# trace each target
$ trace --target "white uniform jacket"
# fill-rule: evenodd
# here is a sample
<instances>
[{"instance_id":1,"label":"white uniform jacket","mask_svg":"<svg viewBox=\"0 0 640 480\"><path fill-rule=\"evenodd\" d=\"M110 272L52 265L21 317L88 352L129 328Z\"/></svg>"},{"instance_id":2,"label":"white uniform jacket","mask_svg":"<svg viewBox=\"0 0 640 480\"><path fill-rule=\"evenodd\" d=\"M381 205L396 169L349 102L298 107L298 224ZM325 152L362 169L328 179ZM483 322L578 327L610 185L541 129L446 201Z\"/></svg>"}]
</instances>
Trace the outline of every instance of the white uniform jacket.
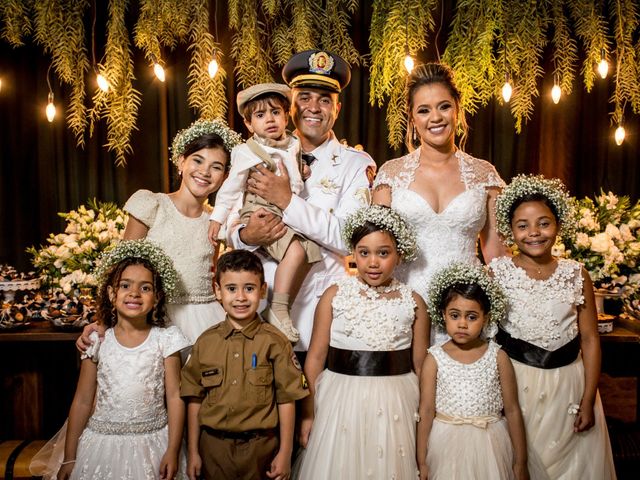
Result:
<instances>
[{"instance_id":1,"label":"white uniform jacket","mask_svg":"<svg viewBox=\"0 0 640 480\"><path fill-rule=\"evenodd\" d=\"M314 312L320 296L333 283L346 274L344 257L347 253L347 248L341 236L341 226L345 219L358 208L368 205L370 200L370 180L375 172L376 165L373 160L367 153L342 145L331 131L330 139L311 152L317 159L311 164L311 176L306 180L304 188L299 195L294 194L289 205L283 212L283 220L286 225L301 233L321 246L323 258L320 262L315 263L306 278L291 309L291 317L295 327L300 331L300 339L294 350L303 351L308 350L313 325ZM273 273L277 265L273 260L263 257L268 284L272 285ZM234 247L254 250L258 247L247 246L240 241L238 230L233 228L230 240Z\"/></svg>"}]
</instances>

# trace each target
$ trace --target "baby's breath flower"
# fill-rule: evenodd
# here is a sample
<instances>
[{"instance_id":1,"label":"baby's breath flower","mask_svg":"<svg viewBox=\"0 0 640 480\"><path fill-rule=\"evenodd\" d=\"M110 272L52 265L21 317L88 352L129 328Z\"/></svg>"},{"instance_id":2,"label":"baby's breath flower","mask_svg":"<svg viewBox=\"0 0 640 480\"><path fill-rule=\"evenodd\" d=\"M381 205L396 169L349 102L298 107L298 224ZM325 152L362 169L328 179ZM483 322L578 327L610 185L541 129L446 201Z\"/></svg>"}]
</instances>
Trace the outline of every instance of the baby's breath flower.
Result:
<instances>
[{"instance_id":1,"label":"baby's breath flower","mask_svg":"<svg viewBox=\"0 0 640 480\"><path fill-rule=\"evenodd\" d=\"M498 285L481 266L467 263L457 262L451 264L437 272L431 281L426 301L432 323L443 327L445 323L440 306L445 293L451 286L463 284L467 285L476 284L483 290L489 299L490 309L487 313L488 318L485 332L492 332L486 336L490 337L495 334L496 326L506 315L507 304L503 293Z\"/></svg>"},{"instance_id":2,"label":"baby's breath flower","mask_svg":"<svg viewBox=\"0 0 640 480\"><path fill-rule=\"evenodd\" d=\"M159 275L161 279L163 289L169 300L175 292L178 281L178 275L174 267L173 262L164 252L161 248L152 242L145 239L139 240L125 240L121 241L103 255L99 261L99 265L95 273L95 277L100 289L102 287L112 269L121 262L126 259L133 258L146 260L152 264Z\"/></svg>"},{"instance_id":3,"label":"baby's breath flower","mask_svg":"<svg viewBox=\"0 0 640 480\"><path fill-rule=\"evenodd\" d=\"M554 206L558 216L557 220L560 226L560 237L564 238L573 235L575 228L574 202L568 194L562 182L558 179L547 179L541 175L517 175L503 190L498 196L495 207L497 224L496 228L499 234L505 239L505 243L511 245L514 241L511 226L510 210L515 202L528 195L537 194L544 196Z\"/></svg>"},{"instance_id":4,"label":"baby's breath flower","mask_svg":"<svg viewBox=\"0 0 640 480\"><path fill-rule=\"evenodd\" d=\"M178 132L174 138L171 150L171 160L177 166L179 161L179 157L184 154L186 147L192 142L203 135L210 134L217 134L223 141L225 150L230 153L233 148L242 143L242 139L240 135L229 127L223 120L219 119L212 120L200 119L190 125L189 127Z\"/></svg>"},{"instance_id":5,"label":"baby's breath flower","mask_svg":"<svg viewBox=\"0 0 640 480\"><path fill-rule=\"evenodd\" d=\"M354 245L351 245L351 239L355 231L360 227L364 226L368 222L375 225L388 232L393 236L396 242L396 247L401 257L404 261L409 261L416 258L418 249L416 241L416 235L413 226L406 221L400 214L391 208L379 205L372 205L358 210L346 219L342 229L343 238L345 242L349 247L352 252Z\"/></svg>"}]
</instances>

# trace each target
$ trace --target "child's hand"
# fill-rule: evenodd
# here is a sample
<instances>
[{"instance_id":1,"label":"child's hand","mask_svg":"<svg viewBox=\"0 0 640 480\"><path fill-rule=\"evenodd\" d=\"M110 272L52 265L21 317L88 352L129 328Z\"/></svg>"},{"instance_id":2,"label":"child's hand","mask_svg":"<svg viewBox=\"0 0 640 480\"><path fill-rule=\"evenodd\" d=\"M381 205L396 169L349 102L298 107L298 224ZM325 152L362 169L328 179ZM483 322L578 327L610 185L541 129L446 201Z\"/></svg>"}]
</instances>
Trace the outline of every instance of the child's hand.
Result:
<instances>
[{"instance_id":1,"label":"child's hand","mask_svg":"<svg viewBox=\"0 0 640 480\"><path fill-rule=\"evenodd\" d=\"M209 223L208 234L208 238L213 247L217 246L218 240L218 236L221 228L221 224L215 221L211 220Z\"/></svg>"},{"instance_id":2,"label":"child's hand","mask_svg":"<svg viewBox=\"0 0 640 480\"><path fill-rule=\"evenodd\" d=\"M303 181L306 181L311 175L311 170L309 165L305 164L304 164L302 168L302 171L301 176Z\"/></svg>"},{"instance_id":3,"label":"child's hand","mask_svg":"<svg viewBox=\"0 0 640 480\"><path fill-rule=\"evenodd\" d=\"M160 480L173 480L178 470L178 459L176 454L171 453L167 451L163 456L160 463Z\"/></svg>"},{"instance_id":4,"label":"child's hand","mask_svg":"<svg viewBox=\"0 0 640 480\"><path fill-rule=\"evenodd\" d=\"M300 423L300 429L298 441L303 448L307 447L308 442L314 419L311 417L309 418L303 418Z\"/></svg>"},{"instance_id":5,"label":"child's hand","mask_svg":"<svg viewBox=\"0 0 640 480\"><path fill-rule=\"evenodd\" d=\"M593 406L587 406L581 405L580 407L574 423L574 433L582 432L588 430L594 426L595 422Z\"/></svg>"},{"instance_id":6,"label":"child's hand","mask_svg":"<svg viewBox=\"0 0 640 480\"><path fill-rule=\"evenodd\" d=\"M86 352L87 349L92 346L93 342L90 338L91 333L94 331L98 332L99 338L104 338L105 330L104 326L100 325L96 322L92 322L84 327L83 331L81 335L76 341L76 347L79 352L82 353Z\"/></svg>"},{"instance_id":7,"label":"child's hand","mask_svg":"<svg viewBox=\"0 0 640 480\"><path fill-rule=\"evenodd\" d=\"M529 475L528 468L526 464L516 463L513 468L515 477L516 480L529 480Z\"/></svg>"},{"instance_id":8,"label":"child's hand","mask_svg":"<svg viewBox=\"0 0 640 480\"><path fill-rule=\"evenodd\" d=\"M429 476L428 473L428 468L426 463L424 462L423 462L418 464L419 474L419 479L422 480L427 480Z\"/></svg>"},{"instance_id":9,"label":"child's hand","mask_svg":"<svg viewBox=\"0 0 640 480\"><path fill-rule=\"evenodd\" d=\"M59 470L56 477L59 480L67 480L70 476L73 470L75 463L67 463L69 464L62 465Z\"/></svg>"},{"instance_id":10,"label":"child's hand","mask_svg":"<svg viewBox=\"0 0 640 480\"><path fill-rule=\"evenodd\" d=\"M291 470L291 456L285 454L280 450L272 462L270 468L270 470L266 473L267 477L277 480L287 480L290 478Z\"/></svg>"},{"instance_id":11,"label":"child's hand","mask_svg":"<svg viewBox=\"0 0 640 480\"><path fill-rule=\"evenodd\" d=\"M187 469L187 475L190 480L198 480L201 474L202 462L201 458L198 452L193 452L188 454Z\"/></svg>"}]
</instances>

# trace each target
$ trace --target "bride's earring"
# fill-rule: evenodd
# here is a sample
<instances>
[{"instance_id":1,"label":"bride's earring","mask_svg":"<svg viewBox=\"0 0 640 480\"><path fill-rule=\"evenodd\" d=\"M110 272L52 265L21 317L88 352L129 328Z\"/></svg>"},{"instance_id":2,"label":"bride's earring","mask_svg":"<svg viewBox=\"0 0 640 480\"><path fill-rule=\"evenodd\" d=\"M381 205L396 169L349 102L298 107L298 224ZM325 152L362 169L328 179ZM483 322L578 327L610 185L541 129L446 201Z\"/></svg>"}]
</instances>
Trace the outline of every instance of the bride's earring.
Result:
<instances>
[{"instance_id":1,"label":"bride's earring","mask_svg":"<svg viewBox=\"0 0 640 480\"><path fill-rule=\"evenodd\" d=\"M413 135L413 140L414 144L416 142L418 138L417 137L417 133L415 125L413 127L413 132L412 137Z\"/></svg>"}]
</instances>

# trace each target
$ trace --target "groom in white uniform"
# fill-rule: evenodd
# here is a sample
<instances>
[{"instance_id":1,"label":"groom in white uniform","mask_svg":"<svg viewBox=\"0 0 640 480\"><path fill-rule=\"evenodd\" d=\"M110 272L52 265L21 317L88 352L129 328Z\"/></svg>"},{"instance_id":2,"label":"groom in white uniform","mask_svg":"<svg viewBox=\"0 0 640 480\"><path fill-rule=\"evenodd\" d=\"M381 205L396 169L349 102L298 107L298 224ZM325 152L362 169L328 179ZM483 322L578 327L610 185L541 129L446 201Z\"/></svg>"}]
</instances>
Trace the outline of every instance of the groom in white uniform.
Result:
<instances>
[{"instance_id":1,"label":"groom in white uniform","mask_svg":"<svg viewBox=\"0 0 640 480\"><path fill-rule=\"evenodd\" d=\"M347 216L360 207L369 204L369 187L375 173L375 163L367 153L342 145L336 138L332 129L341 108L338 95L349 82L351 77L349 65L337 55L318 50L311 50L295 54L284 67L282 73L283 79L292 89L291 117L296 129L294 133L300 140L304 160L310 167L311 173L300 196L292 194L286 173L279 177L265 168L259 167L248 182L248 190L261 196L269 202L281 208L283 212L283 220L263 210L255 211L246 224L241 224L231 237L234 247L255 250L260 246L269 244L284 234L284 223L322 246L322 260L314 265L304 281L291 309L291 317L300 334L300 341L294 346L302 361L309 346L315 309L320 296L333 283L346 274L345 257L348 249L341 236L341 226ZM275 263L263 256L266 271L273 274Z\"/></svg>"}]
</instances>

